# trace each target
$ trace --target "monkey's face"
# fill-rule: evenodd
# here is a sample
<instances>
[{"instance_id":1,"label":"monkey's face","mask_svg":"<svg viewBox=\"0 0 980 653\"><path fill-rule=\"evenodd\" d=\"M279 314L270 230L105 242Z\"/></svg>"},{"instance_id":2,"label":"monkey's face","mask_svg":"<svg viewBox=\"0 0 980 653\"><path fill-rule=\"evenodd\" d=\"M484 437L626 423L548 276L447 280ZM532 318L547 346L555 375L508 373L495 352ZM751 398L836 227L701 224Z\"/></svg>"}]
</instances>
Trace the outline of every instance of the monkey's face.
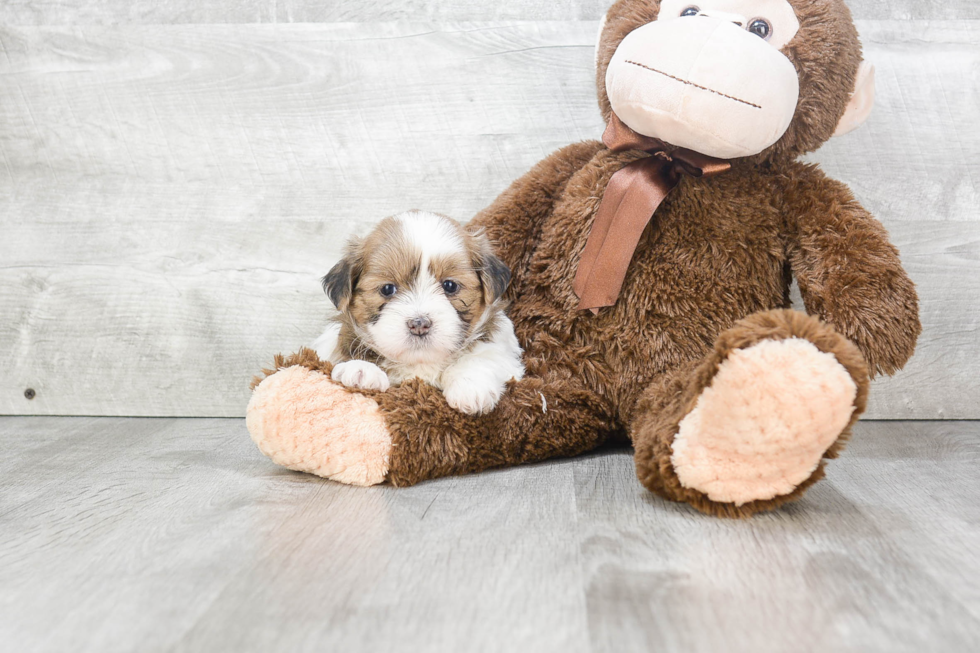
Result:
<instances>
[{"instance_id":1,"label":"monkey's face","mask_svg":"<svg viewBox=\"0 0 980 653\"><path fill-rule=\"evenodd\" d=\"M610 110L635 131L700 153L725 159L800 153L817 147L832 135L852 93L861 53L850 14L839 0L619 0L608 13L596 52L600 101L606 119Z\"/></svg>"}]
</instances>

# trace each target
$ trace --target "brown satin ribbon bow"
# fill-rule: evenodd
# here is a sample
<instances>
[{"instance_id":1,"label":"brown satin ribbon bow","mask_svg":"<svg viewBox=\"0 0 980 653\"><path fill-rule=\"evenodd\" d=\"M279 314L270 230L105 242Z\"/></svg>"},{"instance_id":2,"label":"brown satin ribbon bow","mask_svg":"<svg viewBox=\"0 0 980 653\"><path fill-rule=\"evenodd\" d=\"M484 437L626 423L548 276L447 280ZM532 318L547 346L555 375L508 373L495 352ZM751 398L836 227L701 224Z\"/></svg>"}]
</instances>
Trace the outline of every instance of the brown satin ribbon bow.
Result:
<instances>
[{"instance_id":1,"label":"brown satin ribbon bow","mask_svg":"<svg viewBox=\"0 0 980 653\"><path fill-rule=\"evenodd\" d=\"M731 163L684 149L667 152L667 146L660 140L638 134L627 126L613 113L601 140L611 151L641 150L652 154L626 165L612 176L606 188L581 258L572 287L580 301L578 310L589 310L598 314L598 308L615 305L630 263L642 233L659 206L684 174L695 177L713 176L731 169Z\"/></svg>"}]
</instances>

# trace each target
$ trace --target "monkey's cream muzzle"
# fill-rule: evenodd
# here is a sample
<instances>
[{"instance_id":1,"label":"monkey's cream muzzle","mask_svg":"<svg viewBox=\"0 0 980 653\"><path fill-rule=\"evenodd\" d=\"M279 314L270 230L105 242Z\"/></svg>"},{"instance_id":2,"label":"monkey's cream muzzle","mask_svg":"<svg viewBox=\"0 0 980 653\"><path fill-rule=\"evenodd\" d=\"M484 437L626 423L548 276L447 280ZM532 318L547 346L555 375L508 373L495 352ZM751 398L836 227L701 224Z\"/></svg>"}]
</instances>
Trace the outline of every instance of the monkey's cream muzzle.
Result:
<instances>
[{"instance_id":1,"label":"monkey's cream muzzle","mask_svg":"<svg viewBox=\"0 0 980 653\"><path fill-rule=\"evenodd\" d=\"M625 124L638 133L713 157L729 159L758 154L779 140L791 123L799 96L798 76L792 63L771 44L731 22L710 16L698 16L649 23L631 32L619 45L608 66L605 81L607 94L613 110Z\"/></svg>"}]
</instances>

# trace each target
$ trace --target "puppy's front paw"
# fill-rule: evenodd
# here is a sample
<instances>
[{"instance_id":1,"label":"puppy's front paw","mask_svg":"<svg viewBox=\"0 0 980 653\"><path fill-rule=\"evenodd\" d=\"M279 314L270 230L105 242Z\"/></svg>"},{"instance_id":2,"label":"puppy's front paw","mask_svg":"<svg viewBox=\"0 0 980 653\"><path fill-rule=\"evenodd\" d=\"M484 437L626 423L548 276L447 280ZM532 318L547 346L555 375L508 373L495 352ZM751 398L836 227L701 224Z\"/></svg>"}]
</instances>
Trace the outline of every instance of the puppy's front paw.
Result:
<instances>
[{"instance_id":1,"label":"puppy's front paw","mask_svg":"<svg viewBox=\"0 0 980 653\"><path fill-rule=\"evenodd\" d=\"M483 380L464 377L456 380L444 389L444 395L449 405L460 412L471 415L488 413L493 410L500 398L504 389L501 385Z\"/></svg>"},{"instance_id":2,"label":"puppy's front paw","mask_svg":"<svg viewBox=\"0 0 980 653\"><path fill-rule=\"evenodd\" d=\"M331 376L332 379L348 387L384 391L390 388L390 382L386 373L378 366L370 362L358 360L351 360L334 365Z\"/></svg>"}]
</instances>

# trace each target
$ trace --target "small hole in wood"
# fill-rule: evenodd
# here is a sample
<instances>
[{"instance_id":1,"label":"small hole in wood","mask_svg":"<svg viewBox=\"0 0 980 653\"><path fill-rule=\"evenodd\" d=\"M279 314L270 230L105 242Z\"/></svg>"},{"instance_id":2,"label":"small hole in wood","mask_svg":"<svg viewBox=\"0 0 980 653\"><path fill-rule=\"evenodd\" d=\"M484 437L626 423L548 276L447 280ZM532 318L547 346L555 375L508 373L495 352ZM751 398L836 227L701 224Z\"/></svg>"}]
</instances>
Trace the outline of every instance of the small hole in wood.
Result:
<instances>
[{"instance_id":1,"label":"small hole in wood","mask_svg":"<svg viewBox=\"0 0 980 653\"><path fill-rule=\"evenodd\" d=\"M36 391L32 388L29 388L24 391L24 395L26 399L30 400L34 399L36 395Z\"/></svg>"}]
</instances>

